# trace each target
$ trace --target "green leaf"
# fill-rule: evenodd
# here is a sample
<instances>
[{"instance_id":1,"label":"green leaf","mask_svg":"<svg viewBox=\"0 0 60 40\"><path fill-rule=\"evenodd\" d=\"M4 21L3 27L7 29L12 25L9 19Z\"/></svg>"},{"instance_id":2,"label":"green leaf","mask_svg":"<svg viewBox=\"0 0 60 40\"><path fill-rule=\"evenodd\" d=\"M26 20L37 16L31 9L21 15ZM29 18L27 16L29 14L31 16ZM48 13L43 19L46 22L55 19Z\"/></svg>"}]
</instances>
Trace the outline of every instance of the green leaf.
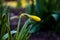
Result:
<instances>
[{"instance_id":1,"label":"green leaf","mask_svg":"<svg viewBox=\"0 0 60 40\"><path fill-rule=\"evenodd\" d=\"M19 31L20 27L20 17L18 23L17 28L17 32L16 32L14 40L18 40Z\"/></svg>"},{"instance_id":2,"label":"green leaf","mask_svg":"<svg viewBox=\"0 0 60 40\"><path fill-rule=\"evenodd\" d=\"M2 39L6 40L8 37L8 33L6 33L2 38ZM12 35L16 33L15 29L14 31L13 29L11 32Z\"/></svg>"},{"instance_id":3,"label":"green leaf","mask_svg":"<svg viewBox=\"0 0 60 40\"><path fill-rule=\"evenodd\" d=\"M22 40L28 40L31 35L31 33L29 33L30 29L31 26L32 28L32 24L28 26L28 27Z\"/></svg>"},{"instance_id":4,"label":"green leaf","mask_svg":"<svg viewBox=\"0 0 60 40\"><path fill-rule=\"evenodd\" d=\"M7 8L9 7L5 6L7 7L3 7L1 4L2 8L1 6L1 14L0 12L1 16L0 23L0 30L1 28L0 32L1 30L0 37L1 39L2 37L5 33L7 27L6 26L8 18L7 20L8 15L7 17L6 14L7 16L6 12L7 14ZM4 18L3 16L4 14ZM5 9L6 9L6 10L5 11Z\"/></svg>"},{"instance_id":5,"label":"green leaf","mask_svg":"<svg viewBox=\"0 0 60 40\"><path fill-rule=\"evenodd\" d=\"M8 36L8 40L12 40L12 36L10 27L9 20L9 9L6 14L7 18L6 16L7 20L6 25L7 26Z\"/></svg>"},{"instance_id":6,"label":"green leaf","mask_svg":"<svg viewBox=\"0 0 60 40\"><path fill-rule=\"evenodd\" d=\"M33 3L31 4L28 3L27 7L26 8L26 12L27 14L36 15L35 13L35 9L34 0L30 1Z\"/></svg>"},{"instance_id":7,"label":"green leaf","mask_svg":"<svg viewBox=\"0 0 60 40\"><path fill-rule=\"evenodd\" d=\"M40 25L38 23L34 23L31 28L30 27L29 33L33 33L37 32L40 28Z\"/></svg>"},{"instance_id":8,"label":"green leaf","mask_svg":"<svg viewBox=\"0 0 60 40\"><path fill-rule=\"evenodd\" d=\"M25 28L27 28L29 23L31 22L29 18L25 23L21 30L19 34L18 40L22 40L23 37L21 36L24 36L24 32L25 33L27 29Z\"/></svg>"}]
</instances>

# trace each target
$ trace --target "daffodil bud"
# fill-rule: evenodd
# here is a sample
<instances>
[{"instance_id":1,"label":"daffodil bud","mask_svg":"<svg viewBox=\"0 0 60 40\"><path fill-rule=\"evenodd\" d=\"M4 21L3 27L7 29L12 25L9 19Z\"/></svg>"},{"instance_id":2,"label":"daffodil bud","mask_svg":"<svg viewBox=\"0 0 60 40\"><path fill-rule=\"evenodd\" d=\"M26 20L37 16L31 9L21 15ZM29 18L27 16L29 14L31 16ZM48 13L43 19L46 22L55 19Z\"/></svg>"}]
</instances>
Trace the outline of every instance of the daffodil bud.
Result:
<instances>
[{"instance_id":1,"label":"daffodil bud","mask_svg":"<svg viewBox=\"0 0 60 40\"><path fill-rule=\"evenodd\" d=\"M27 16L33 20L37 22L41 21L41 18L37 17L38 16L31 15L24 13L23 12L20 16L21 19L21 17L26 15Z\"/></svg>"},{"instance_id":2,"label":"daffodil bud","mask_svg":"<svg viewBox=\"0 0 60 40\"><path fill-rule=\"evenodd\" d=\"M37 16L31 15L24 13L23 12L20 16L21 19L23 16L26 16L37 22L42 21L40 20L42 19ZM11 17L10 19L20 18L17 16L13 16L15 17Z\"/></svg>"},{"instance_id":3,"label":"daffodil bud","mask_svg":"<svg viewBox=\"0 0 60 40\"><path fill-rule=\"evenodd\" d=\"M41 18L37 17L38 16L31 15L30 18L37 22L41 21Z\"/></svg>"}]
</instances>

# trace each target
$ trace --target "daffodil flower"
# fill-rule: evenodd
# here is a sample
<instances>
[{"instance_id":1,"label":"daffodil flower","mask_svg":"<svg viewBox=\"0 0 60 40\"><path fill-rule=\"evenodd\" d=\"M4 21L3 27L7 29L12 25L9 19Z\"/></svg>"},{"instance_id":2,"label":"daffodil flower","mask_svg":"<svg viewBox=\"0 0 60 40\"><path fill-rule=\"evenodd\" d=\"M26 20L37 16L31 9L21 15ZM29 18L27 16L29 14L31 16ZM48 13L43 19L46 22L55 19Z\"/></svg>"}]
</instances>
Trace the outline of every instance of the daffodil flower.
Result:
<instances>
[{"instance_id":1,"label":"daffodil flower","mask_svg":"<svg viewBox=\"0 0 60 40\"><path fill-rule=\"evenodd\" d=\"M20 18L25 15L32 19L33 20L37 22L41 21L41 18L37 17L38 16L31 15L24 13L20 15Z\"/></svg>"},{"instance_id":2,"label":"daffodil flower","mask_svg":"<svg viewBox=\"0 0 60 40\"><path fill-rule=\"evenodd\" d=\"M37 22L41 21L41 18L38 17L33 15L29 15L31 16L29 17Z\"/></svg>"},{"instance_id":3,"label":"daffodil flower","mask_svg":"<svg viewBox=\"0 0 60 40\"><path fill-rule=\"evenodd\" d=\"M37 22L40 22L41 20L42 19L37 16L31 15L24 13L23 12L20 16L21 19L23 16L26 16L33 20ZM15 17L11 17L10 19L18 18L18 16L13 16Z\"/></svg>"}]
</instances>

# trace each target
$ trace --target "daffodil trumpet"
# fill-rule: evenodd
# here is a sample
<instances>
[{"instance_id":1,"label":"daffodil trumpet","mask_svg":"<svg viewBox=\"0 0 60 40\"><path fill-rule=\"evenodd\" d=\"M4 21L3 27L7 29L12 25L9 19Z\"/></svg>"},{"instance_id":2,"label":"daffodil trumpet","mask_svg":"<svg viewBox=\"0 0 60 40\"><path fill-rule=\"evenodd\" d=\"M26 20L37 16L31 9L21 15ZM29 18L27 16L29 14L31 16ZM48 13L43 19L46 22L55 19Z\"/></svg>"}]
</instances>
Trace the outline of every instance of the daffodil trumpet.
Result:
<instances>
[{"instance_id":1,"label":"daffodil trumpet","mask_svg":"<svg viewBox=\"0 0 60 40\"><path fill-rule=\"evenodd\" d=\"M21 19L23 16L26 16L33 20L37 22L40 22L41 20L42 19L36 16L32 15L31 15L24 13L23 12L20 16ZM11 19L18 18L18 16L13 16L15 17L11 17Z\"/></svg>"}]
</instances>

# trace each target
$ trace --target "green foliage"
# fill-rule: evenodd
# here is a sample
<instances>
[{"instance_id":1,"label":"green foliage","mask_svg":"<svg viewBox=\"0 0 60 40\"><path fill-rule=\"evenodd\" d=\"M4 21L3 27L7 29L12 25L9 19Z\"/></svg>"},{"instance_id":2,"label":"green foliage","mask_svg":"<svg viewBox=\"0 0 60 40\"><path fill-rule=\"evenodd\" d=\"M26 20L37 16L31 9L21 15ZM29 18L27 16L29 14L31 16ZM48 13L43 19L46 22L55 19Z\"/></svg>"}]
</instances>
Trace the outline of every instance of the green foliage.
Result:
<instances>
[{"instance_id":1,"label":"green foliage","mask_svg":"<svg viewBox=\"0 0 60 40\"><path fill-rule=\"evenodd\" d=\"M7 38L8 40L28 40L31 34L28 32L30 28L30 25L29 24L31 24L31 20L29 19L25 22L24 26L22 27L22 29L20 29L20 23L22 23L20 22L20 17L18 22L17 29L16 31L11 31L11 29L10 29L10 23L9 23L9 11L11 10L7 6L2 6L2 5L0 7L1 11L0 11L0 40L6 40ZM5 32L9 32L6 35ZM14 34L14 36L11 35ZM1 1L0 1L1 2ZM2 3L1 4L2 4ZM20 30L20 31L19 31Z\"/></svg>"},{"instance_id":2,"label":"green foliage","mask_svg":"<svg viewBox=\"0 0 60 40\"><path fill-rule=\"evenodd\" d=\"M28 34L29 28L28 26L31 21L30 20L30 19L27 21L26 22L22 28L19 34L18 40L21 39L19 40L24 40L22 39L26 40L26 38L24 39L25 36L28 37L29 32Z\"/></svg>"},{"instance_id":3,"label":"green foliage","mask_svg":"<svg viewBox=\"0 0 60 40\"><path fill-rule=\"evenodd\" d=\"M35 22L35 24L34 24L35 26L32 26L31 31L30 32L32 32L33 31L33 29L36 30L34 32L36 32L37 29L41 30L42 29L42 30L49 29L50 30L52 29L52 32L54 30L54 32L58 32L56 30L59 30L58 28L60 28L60 27L57 26L59 24L60 21L58 22L58 20L60 20L60 12L59 11L60 11L60 5L59 4L60 4L60 0L36 0L36 5L35 6L33 0L32 0L32 4L28 6L27 11L28 14L35 15L39 17L42 19L42 21L38 23L39 25L37 26L35 24L38 24ZM55 17L53 16L52 15L56 14L56 16L58 15L59 17L56 18L57 21L55 21ZM37 27L37 29L36 28ZM60 25L59 25L60 26ZM36 26L36 27L35 27Z\"/></svg>"},{"instance_id":4,"label":"green foliage","mask_svg":"<svg viewBox=\"0 0 60 40\"><path fill-rule=\"evenodd\" d=\"M0 36L1 34L0 38L4 35L5 31L7 26L6 27L7 19L8 16L6 16L7 14L7 10L4 10L2 4L1 6L1 12L0 13L1 17L0 22L1 22L0 27L0 33L1 31ZM5 12L4 13L4 11L5 11ZM4 16L3 17L3 15L4 15Z\"/></svg>"},{"instance_id":5,"label":"green foliage","mask_svg":"<svg viewBox=\"0 0 60 40\"><path fill-rule=\"evenodd\" d=\"M21 8L21 0L17 0L17 7L20 8Z\"/></svg>"},{"instance_id":6,"label":"green foliage","mask_svg":"<svg viewBox=\"0 0 60 40\"><path fill-rule=\"evenodd\" d=\"M1 27L1 31L0 38L2 40L6 40L6 37L8 37L8 40L14 40L12 39L17 40L24 40L22 39L27 40L28 40L28 38L30 35L28 31L29 31L30 27L28 26L30 23L31 22L30 19L26 21L20 32L19 33L20 25L20 17L19 19L17 29L15 33L16 33L13 39L12 33L13 34L10 29L9 22L9 14L7 10L5 11L4 9L5 12L1 15L3 15L2 19L3 19L2 22L2 26L0 26ZM6 30L7 28L8 34L4 35ZM3 17L4 17L5 18L3 18Z\"/></svg>"},{"instance_id":7,"label":"green foliage","mask_svg":"<svg viewBox=\"0 0 60 40\"><path fill-rule=\"evenodd\" d=\"M10 31L10 28L8 26L8 34L6 34L1 38L4 40L6 40L8 37L8 40L28 40L28 38L29 38L31 34L28 32L30 28L31 25L28 26L28 24L32 23L31 22L29 18L25 23L20 32L19 33L19 28L20 26L18 26L17 31L12 31L14 32ZM14 34L15 32L15 36L13 37L12 38L12 34ZM18 24L20 25L20 23Z\"/></svg>"}]
</instances>

